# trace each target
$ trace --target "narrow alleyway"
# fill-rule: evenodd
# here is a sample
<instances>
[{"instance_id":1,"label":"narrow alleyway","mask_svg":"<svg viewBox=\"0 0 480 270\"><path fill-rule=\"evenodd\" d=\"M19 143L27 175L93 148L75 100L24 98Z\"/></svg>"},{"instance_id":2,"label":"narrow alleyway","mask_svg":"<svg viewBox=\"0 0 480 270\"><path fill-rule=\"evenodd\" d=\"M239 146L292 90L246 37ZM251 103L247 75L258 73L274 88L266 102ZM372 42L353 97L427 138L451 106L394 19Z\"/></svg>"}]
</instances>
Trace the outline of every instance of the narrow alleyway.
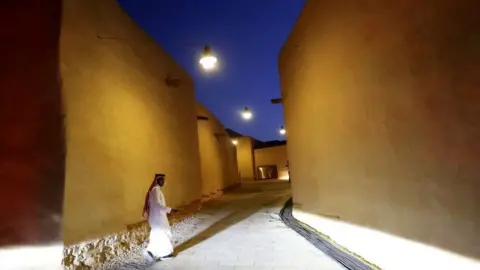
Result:
<instances>
[{"instance_id":1,"label":"narrow alleyway","mask_svg":"<svg viewBox=\"0 0 480 270\"><path fill-rule=\"evenodd\" d=\"M241 188L226 194L217 200L210 202L189 222L180 226L174 227L174 240L178 243L176 249L179 254L175 259L166 262L150 263L143 260L136 262L127 262L121 266L117 265L115 269L150 269L155 270L166 269L207 269L211 270L222 269L292 269L301 270L312 269L335 270L344 268L318 250L299 235L283 224L278 215L279 211L290 195L289 184L285 182L278 183L260 183L244 184Z\"/></svg>"}]
</instances>

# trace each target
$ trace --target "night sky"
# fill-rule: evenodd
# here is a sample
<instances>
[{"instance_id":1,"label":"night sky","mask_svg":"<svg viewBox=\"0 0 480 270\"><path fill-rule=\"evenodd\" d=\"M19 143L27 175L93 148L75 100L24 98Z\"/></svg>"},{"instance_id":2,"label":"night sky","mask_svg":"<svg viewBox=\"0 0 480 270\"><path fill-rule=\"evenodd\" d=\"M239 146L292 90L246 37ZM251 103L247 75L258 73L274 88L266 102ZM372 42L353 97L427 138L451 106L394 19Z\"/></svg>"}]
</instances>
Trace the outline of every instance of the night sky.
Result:
<instances>
[{"instance_id":1,"label":"night sky","mask_svg":"<svg viewBox=\"0 0 480 270\"><path fill-rule=\"evenodd\" d=\"M288 36L304 4L304 0L119 0L119 2L135 21L159 43L194 79L197 99L209 108L226 127L261 140L283 139L277 131L283 123L283 115L282 104L270 104L270 99L280 97L280 85L277 66L277 57L281 47ZM205 44L209 44L219 60L219 69L206 75L198 66L198 56ZM240 116L240 112L247 105L254 114L253 119L246 123Z\"/></svg>"}]
</instances>

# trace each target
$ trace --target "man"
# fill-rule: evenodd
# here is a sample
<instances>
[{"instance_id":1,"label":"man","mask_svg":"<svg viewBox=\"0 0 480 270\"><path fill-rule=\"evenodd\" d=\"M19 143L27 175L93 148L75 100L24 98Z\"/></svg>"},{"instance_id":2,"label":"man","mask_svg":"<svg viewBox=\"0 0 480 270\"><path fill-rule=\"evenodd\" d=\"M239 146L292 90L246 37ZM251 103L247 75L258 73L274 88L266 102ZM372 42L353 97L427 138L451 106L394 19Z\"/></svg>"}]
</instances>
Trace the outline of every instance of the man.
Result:
<instances>
[{"instance_id":1,"label":"man","mask_svg":"<svg viewBox=\"0 0 480 270\"><path fill-rule=\"evenodd\" d=\"M165 198L161 189L165 183L165 174L155 174L154 179L146 195L144 207L144 218L148 219L151 229L149 237L149 243L146 250L146 255L157 261L172 259L174 256L173 251L174 251L172 243L172 235L167 215L168 214L177 212L177 211L166 206Z\"/></svg>"}]
</instances>

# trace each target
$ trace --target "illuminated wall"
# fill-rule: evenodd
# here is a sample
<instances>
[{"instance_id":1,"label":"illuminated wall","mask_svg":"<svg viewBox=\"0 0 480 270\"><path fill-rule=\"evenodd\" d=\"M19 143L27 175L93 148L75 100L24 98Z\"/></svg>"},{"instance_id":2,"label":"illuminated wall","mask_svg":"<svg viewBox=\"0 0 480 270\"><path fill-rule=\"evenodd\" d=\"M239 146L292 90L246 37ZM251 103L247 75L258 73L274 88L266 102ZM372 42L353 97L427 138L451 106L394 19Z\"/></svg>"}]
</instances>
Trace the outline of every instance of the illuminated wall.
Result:
<instances>
[{"instance_id":1,"label":"illuminated wall","mask_svg":"<svg viewBox=\"0 0 480 270\"><path fill-rule=\"evenodd\" d=\"M237 148L237 156L238 168L240 172L241 181L255 181L255 164L252 138L248 137L238 137L234 139L238 140L237 141L236 150Z\"/></svg>"},{"instance_id":2,"label":"illuminated wall","mask_svg":"<svg viewBox=\"0 0 480 270\"><path fill-rule=\"evenodd\" d=\"M309 0L280 54L279 67L288 133L288 150L291 169L293 196L303 214L316 214L318 228L339 243L386 269L478 269L480 229L480 167L480 94L478 87L480 80L480 22L475 1L371 1L367 4L353 1Z\"/></svg>"},{"instance_id":3,"label":"illuminated wall","mask_svg":"<svg viewBox=\"0 0 480 270\"><path fill-rule=\"evenodd\" d=\"M282 180L288 180L289 175L288 174L288 168L286 167L287 161L287 150L286 145L281 145L283 146L279 146L267 147L254 150L255 162L255 171L260 166L273 165L277 165L278 174L278 178Z\"/></svg>"},{"instance_id":4,"label":"illuminated wall","mask_svg":"<svg viewBox=\"0 0 480 270\"><path fill-rule=\"evenodd\" d=\"M240 180L238 171L237 162L236 149L230 137L223 126L210 111L197 102L197 116L207 118L197 120L198 130L198 138L200 153L201 174L202 182L202 194L207 195L232 185L236 184Z\"/></svg>"},{"instance_id":5,"label":"illuminated wall","mask_svg":"<svg viewBox=\"0 0 480 270\"><path fill-rule=\"evenodd\" d=\"M169 56L122 11L114 0L65 0L61 44L61 59L63 79L63 92L66 116L67 150L66 167L66 196L64 204L64 240L67 245L124 230L126 225L140 222L146 190L151 183L154 173L165 173L167 177L165 193L168 204L174 207L188 203L199 198L201 194L201 178L195 100L192 80ZM171 82L166 82L167 76Z\"/></svg>"}]
</instances>

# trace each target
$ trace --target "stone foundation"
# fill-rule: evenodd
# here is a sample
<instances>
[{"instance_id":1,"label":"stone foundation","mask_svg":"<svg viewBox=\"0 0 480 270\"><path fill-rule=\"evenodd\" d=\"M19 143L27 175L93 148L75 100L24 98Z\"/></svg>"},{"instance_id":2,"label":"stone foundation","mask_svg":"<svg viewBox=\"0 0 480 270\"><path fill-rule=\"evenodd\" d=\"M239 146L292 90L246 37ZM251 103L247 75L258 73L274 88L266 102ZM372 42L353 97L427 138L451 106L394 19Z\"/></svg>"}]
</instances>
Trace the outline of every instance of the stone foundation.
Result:
<instances>
[{"instance_id":1,"label":"stone foundation","mask_svg":"<svg viewBox=\"0 0 480 270\"><path fill-rule=\"evenodd\" d=\"M148 237L149 229L147 222L143 222L135 228L131 228L126 231L100 239L71 246L64 249L64 255L63 264L66 269L90 269L92 266L102 264L116 256L118 256L123 253L127 253L136 246L140 246Z\"/></svg>"}]
</instances>

